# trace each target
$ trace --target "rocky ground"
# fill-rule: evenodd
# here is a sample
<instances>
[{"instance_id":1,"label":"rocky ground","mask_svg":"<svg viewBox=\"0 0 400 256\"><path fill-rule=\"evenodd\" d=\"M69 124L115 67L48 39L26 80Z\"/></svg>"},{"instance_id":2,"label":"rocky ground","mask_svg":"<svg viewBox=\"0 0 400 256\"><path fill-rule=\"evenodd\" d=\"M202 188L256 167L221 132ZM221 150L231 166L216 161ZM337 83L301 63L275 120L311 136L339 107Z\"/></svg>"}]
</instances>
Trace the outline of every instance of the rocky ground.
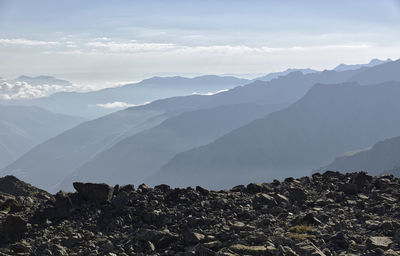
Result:
<instances>
[{"instance_id":1,"label":"rocky ground","mask_svg":"<svg viewBox=\"0 0 400 256\"><path fill-rule=\"evenodd\" d=\"M400 255L400 179L387 175L372 177L364 173L339 174L335 171L298 179L288 178L284 181L235 187L230 190L218 191L209 191L200 187L181 189L172 189L165 184L152 188L142 185L135 189L132 185L111 187L105 184L90 184L74 183L75 193L59 192L54 196L9 176L0 179L0 255L193 255L384 255Z\"/></svg>"}]
</instances>

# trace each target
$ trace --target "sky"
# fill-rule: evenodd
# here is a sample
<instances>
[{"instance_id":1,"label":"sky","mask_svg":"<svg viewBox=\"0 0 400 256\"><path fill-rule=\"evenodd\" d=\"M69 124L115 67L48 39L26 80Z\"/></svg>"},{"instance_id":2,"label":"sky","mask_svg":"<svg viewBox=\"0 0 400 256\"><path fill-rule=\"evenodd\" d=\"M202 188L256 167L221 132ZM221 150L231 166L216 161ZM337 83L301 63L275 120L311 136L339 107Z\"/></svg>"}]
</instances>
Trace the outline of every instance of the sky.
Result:
<instances>
[{"instance_id":1,"label":"sky","mask_svg":"<svg viewBox=\"0 0 400 256\"><path fill-rule=\"evenodd\" d=\"M82 1L70 0L0 0L0 77L11 78L21 75L52 75L78 83L85 83L103 87L131 81L136 81L156 75L162 76L175 75L192 76L204 74L233 74L244 77L251 77L292 68L330 69L341 63L353 64L365 63L374 58L400 58L400 0L361 0L311 1L207 0L197 1L187 0L151 1L89 0Z\"/></svg>"}]
</instances>

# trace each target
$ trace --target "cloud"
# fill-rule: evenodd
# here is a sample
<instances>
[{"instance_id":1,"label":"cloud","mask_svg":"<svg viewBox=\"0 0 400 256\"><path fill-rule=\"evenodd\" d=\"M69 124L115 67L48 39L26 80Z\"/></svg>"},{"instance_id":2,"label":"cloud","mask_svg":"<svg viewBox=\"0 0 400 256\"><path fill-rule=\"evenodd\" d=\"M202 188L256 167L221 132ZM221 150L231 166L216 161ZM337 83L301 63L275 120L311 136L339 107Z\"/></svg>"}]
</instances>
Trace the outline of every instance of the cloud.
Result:
<instances>
[{"instance_id":1,"label":"cloud","mask_svg":"<svg viewBox=\"0 0 400 256\"><path fill-rule=\"evenodd\" d=\"M21 38L9 39L1 39L0 37L0 44L5 45L25 46L54 46L59 44L59 42L51 41L32 40L28 39Z\"/></svg>"},{"instance_id":2,"label":"cloud","mask_svg":"<svg viewBox=\"0 0 400 256\"><path fill-rule=\"evenodd\" d=\"M230 89L221 89L223 90L219 90L214 92L201 93L195 92L191 94L195 95L206 95L208 96L224 92L228 91Z\"/></svg>"},{"instance_id":3,"label":"cloud","mask_svg":"<svg viewBox=\"0 0 400 256\"><path fill-rule=\"evenodd\" d=\"M28 84L27 82L16 82L14 83L4 80L0 82L0 99L9 100L31 99L44 97L48 96L57 92L63 92L80 91L82 92L94 90L95 88L91 86L84 86L75 84L66 86L64 85L58 85L54 84L50 85L47 84L35 85Z\"/></svg>"},{"instance_id":4,"label":"cloud","mask_svg":"<svg viewBox=\"0 0 400 256\"><path fill-rule=\"evenodd\" d=\"M89 42L86 44L90 47L105 49L111 52L132 52L155 51L163 51L167 50L176 49L177 47L176 45L167 43L140 43L134 40L131 40L127 42L106 41L102 40L104 41L97 41Z\"/></svg>"},{"instance_id":5,"label":"cloud","mask_svg":"<svg viewBox=\"0 0 400 256\"><path fill-rule=\"evenodd\" d=\"M271 47L264 45L260 46L238 45L227 44L223 45L217 45L191 46L182 44L164 43L145 43L134 40L124 41L117 41L106 38L96 38L85 45L90 48L90 52L105 53L127 53L150 52L167 52L181 54L200 54L204 53L213 54L261 54L265 53L301 51L321 49L346 49L367 48L371 46L365 43L355 44L336 44L301 46L275 47Z\"/></svg>"},{"instance_id":6,"label":"cloud","mask_svg":"<svg viewBox=\"0 0 400 256\"><path fill-rule=\"evenodd\" d=\"M97 107L105 108L107 109L124 108L136 106L135 104L131 104L124 102L116 101L114 102L102 104L96 104Z\"/></svg>"},{"instance_id":7,"label":"cloud","mask_svg":"<svg viewBox=\"0 0 400 256\"><path fill-rule=\"evenodd\" d=\"M97 54L140 53L157 52L179 54L206 54L226 55L249 54L265 54L277 52L310 51L318 49L348 49L367 48L371 46L365 43L353 44L326 44L279 47L272 47L265 45L258 45L258 46L242 44L238 45L232 44L210 45L191 45L175 43L170 43L140 42L136 40L120 40L104 37L88 38L79 40L68 38L61 39L57 41L44 41L21 38L11 39L0 39L0 45L7 46L17 46L21 47L32 46L58 46L46 51L40 53L49 55L54 54L61 54L65 55L76 54Z\"/></svg>"}]
</instances>

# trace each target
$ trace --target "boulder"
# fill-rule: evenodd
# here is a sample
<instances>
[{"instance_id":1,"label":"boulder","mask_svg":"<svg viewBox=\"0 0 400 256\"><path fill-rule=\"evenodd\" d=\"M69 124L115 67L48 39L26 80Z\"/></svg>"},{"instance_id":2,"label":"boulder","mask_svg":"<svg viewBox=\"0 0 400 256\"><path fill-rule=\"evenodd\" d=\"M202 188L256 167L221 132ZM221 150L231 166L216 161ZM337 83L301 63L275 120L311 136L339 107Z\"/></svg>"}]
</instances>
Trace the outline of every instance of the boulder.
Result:
<instances>
[{"instance_id":1,"label":"boulder","mask_svg":"<svg viewBox=\"0 0 400 256\"><path fill-rule=\"evenodd\" d=\"M267 194L261 193L257 193L259 194L256 194L253 200L253 204L254 208L260 209L261 208L264 206L272 207L277 205L275 198Z\"/></svg>"},{"instance_id":2,"label":"boulder","mask_svg":"<svg viewBox=\"0 0 400 256\"><path fill-rule=\"evenodd\" d=\"M96 203L103 203L108 202L111 200L113 193L113 188L106 184L102 183L88 183L74 182L73 185L79 195L81 195L85 200L92 201Z\"/></svg>"}]
</instances>

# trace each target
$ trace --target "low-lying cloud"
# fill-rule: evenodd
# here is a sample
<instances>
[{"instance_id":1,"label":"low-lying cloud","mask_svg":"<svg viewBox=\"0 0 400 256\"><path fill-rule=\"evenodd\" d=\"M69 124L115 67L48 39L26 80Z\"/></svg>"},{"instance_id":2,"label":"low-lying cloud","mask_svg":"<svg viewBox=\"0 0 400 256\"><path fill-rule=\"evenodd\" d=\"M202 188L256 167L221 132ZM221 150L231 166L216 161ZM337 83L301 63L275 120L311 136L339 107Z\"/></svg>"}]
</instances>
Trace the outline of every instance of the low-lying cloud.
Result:
<instances>
[{"instance_id":1,"label":"low-lying cloud","mask_svg":"<svg viewBox=\"0 0 400 256\"><path fill-rule=\"evenodd\" d=\"M219 90L214 92L201 93L197 92L191 93L194 95L204 95L208 96L224 92L228 91L230 89L221 89L223 90Z\"/></svg>"},{"instance_id":2,"label":"low-lying cloud","mask_svg":"<svg viewBox=\"0 0 400 256\"><path fill-rule=\"evenodd\" d=\"M51 84L53 85L46 84L36 85L32 85L26 82L9 82L4 80L0 82L0 99L7 100L15 100L32 99L37 98L46 97L58 92L69 92L76 91L81 92L90 91L94 89L92 86L84 86L75 84L66 86L62 85Z\"/></svg>"},{"instance_id":3,"label":"low-lying cloud","mask_svg":"<svg viewBox=\"0 0 400 256\"><path fill-rule=\"evenodd\" d=\"M112 102L103 104L96 104L97 108L98 107L109 109L124 108L136 106L135 104L130 104L125 102L115 101L116 102Z\"/></svg>"}]
</instances>

